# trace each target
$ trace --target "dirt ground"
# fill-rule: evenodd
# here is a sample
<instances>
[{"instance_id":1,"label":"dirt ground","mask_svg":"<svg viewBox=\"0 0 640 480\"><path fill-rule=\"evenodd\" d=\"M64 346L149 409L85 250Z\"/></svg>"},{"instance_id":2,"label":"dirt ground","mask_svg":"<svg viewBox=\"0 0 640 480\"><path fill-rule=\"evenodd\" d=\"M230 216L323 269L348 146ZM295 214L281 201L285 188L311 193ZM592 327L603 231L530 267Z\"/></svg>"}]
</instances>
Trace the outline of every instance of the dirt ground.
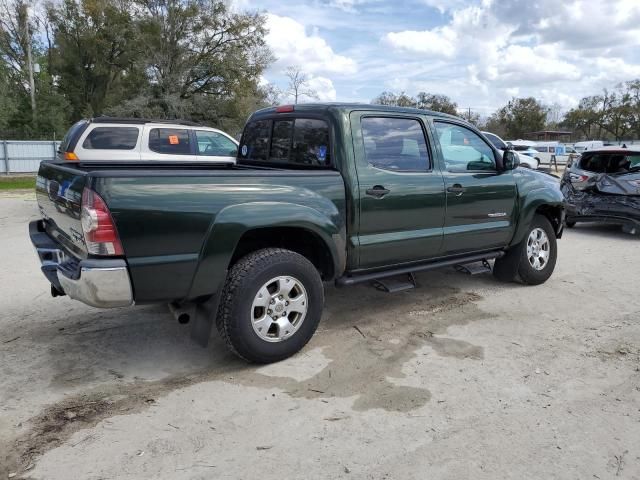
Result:
<instances>
[{"instance_id":1,"label":"dirt ground","mask_svg":"<svg viewBox=\"0 0 640 480\"><path fill-rule=\"evenodd\" d=\"M328 286L325 315L316 336L300 354L279 364L259 367L238 362L215 337L206 350L190 343L188 326L179 325L162 305L100 311L65 298L52 298L27 235L27 222L38 215L32 193L0 194L0 244L3 266L0 277L0 478L66 479L291 479L295 478L414 479L611 479L640 479L640 241L612 227L578 227L567 232L559 244L559 264L550 281L539 287L499 284L489 275L466 276L451 270L418 275L419 289L390 295L366 286L340 290Z\"/></svg>"}]
</instances>

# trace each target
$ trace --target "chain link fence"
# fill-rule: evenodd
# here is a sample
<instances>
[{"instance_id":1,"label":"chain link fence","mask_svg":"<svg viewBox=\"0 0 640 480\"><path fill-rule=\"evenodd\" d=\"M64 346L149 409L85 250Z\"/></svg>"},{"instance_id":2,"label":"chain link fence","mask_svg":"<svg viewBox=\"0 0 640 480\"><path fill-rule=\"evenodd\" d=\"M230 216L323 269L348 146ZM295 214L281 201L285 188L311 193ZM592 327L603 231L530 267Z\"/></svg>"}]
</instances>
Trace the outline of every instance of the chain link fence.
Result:
<instances>
[{"instance_id":1,"label":"chain link fence","mask_svg":"<svg viewBox=\"0 0 640 480\"><path fill-rule=\"evenodd\" d=\"M2 140L0 147L0 174L33 173L37 172L41 161L46 160L52 160L56 158L56 153L60 143L59 141L24 141Z\"/></svg>"}]
</instances>

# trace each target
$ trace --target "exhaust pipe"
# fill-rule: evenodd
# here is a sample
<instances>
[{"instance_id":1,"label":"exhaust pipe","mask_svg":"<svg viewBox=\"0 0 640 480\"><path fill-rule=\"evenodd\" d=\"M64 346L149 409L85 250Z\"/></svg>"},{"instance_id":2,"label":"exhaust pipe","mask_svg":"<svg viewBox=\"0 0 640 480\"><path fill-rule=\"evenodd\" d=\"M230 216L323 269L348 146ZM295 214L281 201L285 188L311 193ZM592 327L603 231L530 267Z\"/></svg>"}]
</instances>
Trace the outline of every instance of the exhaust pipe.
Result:
<instances>
[{"instance_id":1,"label":"exhaust pipe","mask_svg":"<svg viewBox=\"0 0 640 480\"><path fill-rule=\"evenodd\" d=\"M195 314L196 305L192 304L180 305L174 302L168 304L169 309L177 321L181 324L185 324L189 323L191 319Z\"/></svg>"}]
</instances>

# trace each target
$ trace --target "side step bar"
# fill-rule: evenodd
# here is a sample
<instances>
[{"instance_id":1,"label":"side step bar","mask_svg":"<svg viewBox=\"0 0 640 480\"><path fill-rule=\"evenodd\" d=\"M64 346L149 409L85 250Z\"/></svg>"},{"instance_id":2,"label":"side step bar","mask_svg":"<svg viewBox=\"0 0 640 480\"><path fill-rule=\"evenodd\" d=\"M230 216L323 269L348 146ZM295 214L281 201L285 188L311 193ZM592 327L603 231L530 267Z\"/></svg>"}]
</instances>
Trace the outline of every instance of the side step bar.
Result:
<instances>
[{"instance_id":1,"label":"side step bar","mask_svg":"<svg viewBox=\"0 0 640 480\"><path fill-rule=\"evenodd\" d=\"M495 259L504 256L504 250L484 253L461 257L445 259L428 263L403 267L370 273L366 273L350 276L344 276L336 279L335 283L337 287L349 286L351 285L373 281L394 276L418 272L438 269L451 266L462 265L485 260Z\"/></svg>"}]
</instances>

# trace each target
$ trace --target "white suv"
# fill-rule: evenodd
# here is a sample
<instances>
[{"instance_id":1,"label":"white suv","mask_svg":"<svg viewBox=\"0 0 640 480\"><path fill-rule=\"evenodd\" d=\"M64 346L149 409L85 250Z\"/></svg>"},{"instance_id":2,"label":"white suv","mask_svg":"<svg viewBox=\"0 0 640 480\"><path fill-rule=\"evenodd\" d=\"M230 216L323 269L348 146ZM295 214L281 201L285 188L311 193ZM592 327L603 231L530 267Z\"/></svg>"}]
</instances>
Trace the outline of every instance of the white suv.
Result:
<instances>
[{"instance_id":1,"label":"white suv","mask_svg":"<svg viewBox=\"0 0 640 480\"><path fill-rule=\"evenodd\" d=\"M164 121L137 119L123 119L107 117L99 117L92 119L79 121L72 126L62 140L58 153L58 159L69 161L164 161L182 161L235 162L238 146L238 142L229 135L217 129L201 126L195 123L182 121Z\"/></svg>"}]
</instances>

